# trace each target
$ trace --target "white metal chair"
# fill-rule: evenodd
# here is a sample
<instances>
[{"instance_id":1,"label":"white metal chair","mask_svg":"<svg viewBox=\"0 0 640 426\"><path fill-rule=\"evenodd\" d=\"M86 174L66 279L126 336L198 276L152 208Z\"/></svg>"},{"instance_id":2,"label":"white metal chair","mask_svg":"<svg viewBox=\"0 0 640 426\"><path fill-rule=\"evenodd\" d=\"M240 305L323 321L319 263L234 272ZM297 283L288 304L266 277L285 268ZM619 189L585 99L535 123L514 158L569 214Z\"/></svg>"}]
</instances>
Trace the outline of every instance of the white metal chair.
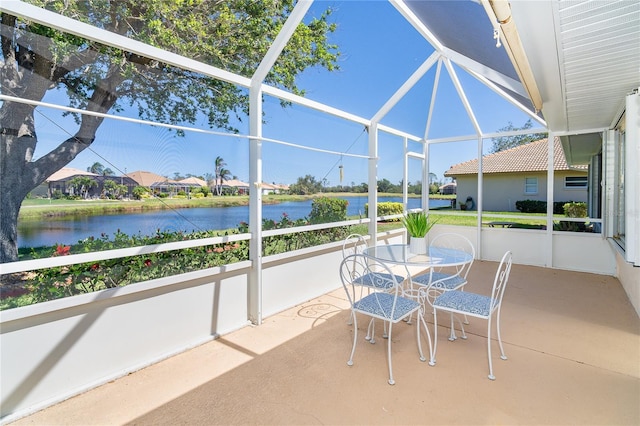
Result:
<instances>
[{"instance_id":1,"label":"white metal chair","mask_svg":"<svg viewBox=\"0 0 640 426\"><path fill-rule=\"evenodd\" d=\"M343 259L344 259L353 254L362 254L367 245L366 239L360 234L354 234L356 233L348 235L343 242L342 249ZM375 284L370 276L361 276L354 279L354 284L362 286L371 289ZM375 320L372 318L369 325L365 339L371 343L375 343ZM395 274L395 280L401 283L405 280L405 277L400 275ZM386 325L383 325L383 338L387 338ZM349 319L347 324L352 326L353 320L353 314ZM391 277L389 276L388 286L391 286Z\"/></svg>"},{"instance_id":2,"label":"white metal chair","mask_svg":"<svg viewBox=\"0 0 640 426\"><path fill-rule=\"evenodd\" d=\"M387 345L387 351L389 375L389 384L395 384L392 368L392 355L391 350L393 325L415 313L422 319L422 311L420 302L403 296L401 284L387 266L374 258L361 254L356 254L345 257L340 266L340 276L351 307L351 314L353 321L353 345L347 365L352 366L357 340L358 328L356 314L366 315L374 319L379 319L389 323ZM420 321L416 321L416 335L419 355L421 361L426 361L422 350L420 336ZM361 285L364 276L372 285L368 288L369 292L364 291L365 287ZM430 356L432 352L431 336L428 329L426 329L429 340Z\"/></svg>"},{"instance_id":3,"label":"white metal chair","mask_svg":"<svg viewBox=\"0 0 640 426\"><path fill-rule=\"evenodd\" d=\"M431 242L429 246L449 248L463 251L471 255L471 262L463 264L453 268L453 270L444 270L434 269L433 272L422 274L412 278L414 283L425 286L431 283L444 291L461 289L467 282L467 276L475 258L475 249L473 245L467 238L462 235L454 233L446 233L436 236Z\"/></svg>"},{"instance_id":4,"label":"white metal chair","mask_svg":"<svg viewBox=\"0 0 640 426\"><path fill-rule=\"evenodd\" d=\"M423 287L431 287L429 294L430 297L426 299L430 304L434 297L446 291L459 290L463 290L468 281L466 280L475 258L475 249L472 243L467 238L462 235L454 233L444 233L436 236L430 243L430 247L440 247L462 251L470 255L471 261L455 267L441 268L431 268L429 272L412 277L412 284ZM456 340L454 324L454 317L452 314L451 319L450 340ZM461 322L460 326L463 338L465 338L463 326ZM469 324L465 315L464 320L464 324Z\"/></svg>"},{"instance_id":5,"label":"white metal chair","mask_svg":"<svg viewBox=\"0 0 640 426\"><path fill-rule=\"evenodd\" d=\"M447 291L436 297L432 302L435 327L432 363L435 363L435 355L437 348L437 312L442 311L467 315L487 320L487 349L489 368L488 379L495 380L492 367L491 346L492 317L496 316L497 337L501 353L501 359L506 360L500 333L500 317L502 301L509 277L512 263L512 253L508 250L503 256L496 273L490 296L457 290ZM428 297L424 291L421 297Z\"/></svg>"}]
</instances>

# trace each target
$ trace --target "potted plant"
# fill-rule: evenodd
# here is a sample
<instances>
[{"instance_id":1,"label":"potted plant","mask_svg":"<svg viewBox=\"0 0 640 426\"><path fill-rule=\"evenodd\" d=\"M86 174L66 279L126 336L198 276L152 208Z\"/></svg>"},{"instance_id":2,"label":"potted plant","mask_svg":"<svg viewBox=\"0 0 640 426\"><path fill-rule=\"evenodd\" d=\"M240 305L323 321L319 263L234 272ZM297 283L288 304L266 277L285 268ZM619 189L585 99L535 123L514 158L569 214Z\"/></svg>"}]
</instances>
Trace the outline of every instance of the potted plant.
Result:
<instances>
[{"instance_id":1,"label":"potted plant","mask_svg":"<svg viewBox=\"0 0 640 426\"><path fill-rule=\"evenodd\" d=\"M430 221L429 218L425 212L421 211L422 212L409 212L403 217L402 222L410 237L410 252L423 254L427 252L427 245L426 236L430 229L435 225L436 221Z\"/></svg>"}]
</instances>

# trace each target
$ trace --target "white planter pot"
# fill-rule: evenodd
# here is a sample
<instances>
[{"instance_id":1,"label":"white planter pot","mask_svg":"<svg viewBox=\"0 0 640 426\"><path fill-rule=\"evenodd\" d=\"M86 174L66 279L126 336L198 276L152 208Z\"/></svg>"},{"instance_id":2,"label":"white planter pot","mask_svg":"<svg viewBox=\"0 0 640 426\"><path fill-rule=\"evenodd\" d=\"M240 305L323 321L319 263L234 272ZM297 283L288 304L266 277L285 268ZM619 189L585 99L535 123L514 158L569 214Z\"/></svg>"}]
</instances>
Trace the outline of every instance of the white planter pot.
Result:
<instances>
[{"instance_id":1,"label":"white planter pot","mask_svg":"<svg viewBox=\"0 0 640 426\"><path fill-rule=\"evenodd\" d=\"M409 251L416 254L426 254L427 252L427 241L426 237L410 237Z\"/></svg>"}]
</instances>

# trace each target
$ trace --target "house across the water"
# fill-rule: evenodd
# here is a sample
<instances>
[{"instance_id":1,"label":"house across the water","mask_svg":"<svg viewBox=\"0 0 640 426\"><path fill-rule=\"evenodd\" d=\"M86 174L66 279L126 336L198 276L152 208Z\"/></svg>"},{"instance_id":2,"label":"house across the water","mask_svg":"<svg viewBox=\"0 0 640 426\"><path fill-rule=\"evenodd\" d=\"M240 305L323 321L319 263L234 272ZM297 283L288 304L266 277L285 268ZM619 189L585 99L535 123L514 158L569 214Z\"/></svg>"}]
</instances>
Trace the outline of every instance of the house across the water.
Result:
<instances>
[{"instance_id":1,"label":"house across the water","mask_svg":"<svg viewBox=\"0 0 640 426\"><path fill-rule=\"evenodd\" d=\"M485 156L482 160L483 182L483 211L516 211L516 202L524 200L546 201L547 191L548 140L547 138ZM559 202L586 202L588 198L588 166L568 166L559 138L554 139L554 199ZM457 184L457 203L477 209L478 185L478 159L453 165L443 174L447 177L454 178ZM471 204L467 201L470 196L473 201Z\"/></svg>"}]
</instances>

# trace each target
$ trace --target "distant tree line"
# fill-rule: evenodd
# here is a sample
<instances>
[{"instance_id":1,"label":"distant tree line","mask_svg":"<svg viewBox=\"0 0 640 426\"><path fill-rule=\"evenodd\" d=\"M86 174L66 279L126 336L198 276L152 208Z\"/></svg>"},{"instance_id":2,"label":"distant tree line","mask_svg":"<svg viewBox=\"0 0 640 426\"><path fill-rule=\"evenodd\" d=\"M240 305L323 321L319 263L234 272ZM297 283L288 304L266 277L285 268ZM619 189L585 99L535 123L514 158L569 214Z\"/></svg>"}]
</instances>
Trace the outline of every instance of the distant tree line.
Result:
<instances>
[{"instance_id":1,"label":"distant tree line","mask_svg":"<svg viewBox=\"0 0 640 426\"><path fill-rule=\"evenodd\" d=\"M291 194L304 195L309 195L319 193L335 193L339 192L354 193L368 193L368 184L364 183L356 184L352 181L350 185L342 185L331 186L325 185L314 177L310 175L298 178L297 182L291 185L289 191ZM388 179L384 178L378 181L378 192L385 193L393 193L402 194L403 190L403 180L396 184L392 183ZM437 193L442 183L437 181L435 174L430 174L429 194L433 194ZM422 182L417 181L414 183L409 183L407 189L408 193L419 195L422 193Z\"/></svg>"}]
</instances>

